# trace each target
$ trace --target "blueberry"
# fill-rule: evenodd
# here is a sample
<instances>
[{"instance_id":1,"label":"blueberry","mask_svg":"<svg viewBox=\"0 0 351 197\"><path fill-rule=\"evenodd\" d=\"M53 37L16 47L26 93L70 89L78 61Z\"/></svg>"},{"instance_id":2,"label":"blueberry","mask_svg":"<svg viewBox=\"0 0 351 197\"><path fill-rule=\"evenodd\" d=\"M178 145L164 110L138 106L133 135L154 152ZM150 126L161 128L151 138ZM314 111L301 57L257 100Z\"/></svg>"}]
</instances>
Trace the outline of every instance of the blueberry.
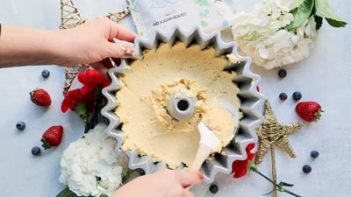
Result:
<instances>
[{"instance_id":1,"label":"blueberry","mask_svg":"<svg viewBox=\"0 0 351 197\"><path fill-rule=\"evenodd\" d=\"M37 156L41 154L41 150L40 147L36 146L32 148L31 151L32 155Z\"/></svg>"},{"instance_id":2,"label":"blueberry","mask_svg":"<svg viewBox=\"0 0 351 197\"><path fill-rule=\"evenodd\" d=\"M47 78L51 75L50 74L49 70L43 70L41 73L41 74L43 78Z\"/></svg>"},{"instance_id":3,"label":"blueberry","mask_svg":"<svg viewBox=\"0 0 351 197\"><path fill-rule=\"evenodd\" d=\"M215 184L211 184L209 188L209 191L213 194L217 193L219 189L217 185Z\"/></svg>"},{"instance_id":4,"label":"blueberry","mask_svg":"<svg viewBox=\"0 0 351 197\"><path fill-rule=\"evenodd\" d=\"M138 171L140 175L141 176L145 175L145 171L141 169L138 170Z\"/></svg>"},{"instance_id":5,"label":"blueberry","mask_svg":"<svg viewBox=\"0 0 351 197\"><path fill-rule=\"evenodd\" d=\"M314 159L318 158L319 154L319 152L317 151L311 151L311 153L310 154L313 159Z\"/></svg>"},{"instance_id":6,"label":"blueberry","mask_svg":"<svg viewBox=\"0 0 351 197\"><path fill-rule=\"evenodd\" d=\"M26 125L25 126L25 122L21 121L18 121L16 124L16 128L21 131L23 131L24 130Z\"/></svg>"},{"instance_id":7,"label":"blueberry","mask_svg":"<svg viewBox=\"0 0 351 197\"><path fill-rule=\"evenodd\" d=\"M279 95L279 99L283 101L285 101L287 98L288 97L286 93L280 93Z\"/></svg>"},{"instance_id":8,"label":"blueberry","mask_svg":"<svg viewBox=\"0 0 351 197\"><path fill-rule=\"evenodd\" d=\"M309 165L304 165L302 169L304 173L309 174L312 170L311 166Z\"/></svg>"},{"instance_id":9,"label":"blueberry","mask_svg":"<svg viewBox=\"0 0 351 197\"><path fill-rule=\"evenodd\" d=\"M285 78L287 75L287 71L284 69L280 69L278 72L279 77L281 78Z\"/></svg>"},{"instance_id":10,"label":"blueberry","mask_svg":"<svg viewBox=\"0 0 351 197\"><path fill-rule=\"evenodd\" d=\"M293 99L296 101L300 100L302 97L302 96L301 92L297 91L296 90L293 94Z\"/></svg>"}]
</instances>

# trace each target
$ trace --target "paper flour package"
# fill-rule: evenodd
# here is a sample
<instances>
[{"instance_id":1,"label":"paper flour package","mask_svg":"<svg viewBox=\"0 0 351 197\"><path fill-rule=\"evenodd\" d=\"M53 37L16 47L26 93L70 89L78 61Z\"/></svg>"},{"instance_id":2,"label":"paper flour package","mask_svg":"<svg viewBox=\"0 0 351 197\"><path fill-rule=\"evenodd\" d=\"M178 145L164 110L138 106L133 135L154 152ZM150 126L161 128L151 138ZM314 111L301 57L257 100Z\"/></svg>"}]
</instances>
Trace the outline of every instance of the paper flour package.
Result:
<instances>
[{"instance_id":1,"label":"paper flour package","mask_svg":"<svg viewBox=\"0 0 351 197\"><path fill-rule=\"evenodd\" d=\"M141 37L148 37L155 27L157 29L165 30L176 24L180 26L185 30L194 26L200 26L205 32L209 32L221 30L230 26L230 20L233 14L229 7L223 2L219 0L126 0L129 5L134 23L136 26L138 33Z\"/></svg>"}]
</instances>

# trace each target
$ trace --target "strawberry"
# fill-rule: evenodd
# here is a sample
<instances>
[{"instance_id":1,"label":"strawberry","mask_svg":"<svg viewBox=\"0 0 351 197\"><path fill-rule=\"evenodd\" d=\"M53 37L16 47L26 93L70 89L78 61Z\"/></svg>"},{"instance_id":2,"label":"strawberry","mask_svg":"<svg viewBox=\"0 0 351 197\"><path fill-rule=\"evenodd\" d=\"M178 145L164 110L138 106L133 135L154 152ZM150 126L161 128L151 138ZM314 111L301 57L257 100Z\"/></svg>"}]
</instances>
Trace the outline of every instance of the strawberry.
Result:
<instances>
[{"instance_id":1,"label":"strawberry","mask_svg":"<svg viewBox=\"0 0 351 197\"><path fill-rule=\"evenodd\" d=\"M42 89L36 89L32 91L31 90L30 95L31 99L33 103L37 104L37 105L46 107L51 105L51 100L50 96L46 90Z\"/></svg>"},{"instance_id":2,"label":"strawberry","mask_svg":"<svg viewBox=\"0 0 351 197\"><path fill-rule=\"evenodd\" d=\"M295 110L299 116L300 117L304 120L308 122L313 122L313 121L317 122L320 118L321 116L321 112L323 112L322 108L321 107L317 102L311 101L304 101L306 102L301 102L296 105Z\"/></svg>"},{"instance_id":3,"label":"strawberry","mask_svg":"<svg viewBox=\"0 0 351 197\"><path fill-rule=\"evenodd\" d=\"M52 147L53 146L57 146L61 143L63 135L63 127L60 125L54 125L46 130L42 136L42 138L41 140L43 144L41 145L46 149L48 149Z\"/></svg>"}]
</instances>

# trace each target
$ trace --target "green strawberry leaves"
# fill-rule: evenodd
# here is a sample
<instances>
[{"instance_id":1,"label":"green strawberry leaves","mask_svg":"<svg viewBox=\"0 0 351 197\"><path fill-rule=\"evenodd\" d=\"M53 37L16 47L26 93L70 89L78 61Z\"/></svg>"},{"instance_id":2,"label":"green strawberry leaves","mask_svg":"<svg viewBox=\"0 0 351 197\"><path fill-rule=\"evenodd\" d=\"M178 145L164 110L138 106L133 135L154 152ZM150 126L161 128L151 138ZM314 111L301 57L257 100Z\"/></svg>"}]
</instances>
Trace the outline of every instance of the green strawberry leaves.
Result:
<instances>
[{"instance_id":1,"label":"green strawberry leaves","mask_svg":"<svg viewBox=\"0 0 351 197\"><path fill-rule=\"evenodd\" d=\"M304 22L308 20L312 13L314 6L314 0L306 0L302 2L300 6L299 6L290 12L294 15L294 19L293 22L289 24L288 29L289 30L293 30L298 28L303 25Z\"/></svg>"},{"instance_id":2,"label":"green strawberry leaves","mask_svg":"<svg viewBox=\"0 0 351 197\"><path fill-rule=\"evenodd\" d=\"M328 0L315 0L316 14L317 16L325 18L330 25L334 27L343 27L347 24L346 20L345 20L338 16L335 12L331 7Z\"/></svg>"},{"instance_id":3,"label":"green strawberry leaves","mask_svg":"<svg viewBox=\"0 0 351 197\"><path fill-rule=\"evenodd\" d=\"M297 29L303 25L310 17L314 17L314 18L316 22L316 27L317 31L322 25L323 18L325 18L330 25L334 27L344 27L347 23L347 21L338 16L334 10L332 9L328 0L303 0L298 6L294 5L294 8L289 12L294 15L294 19L287 27L288 31L293 31Z\"/></svg>"}]
</instances>

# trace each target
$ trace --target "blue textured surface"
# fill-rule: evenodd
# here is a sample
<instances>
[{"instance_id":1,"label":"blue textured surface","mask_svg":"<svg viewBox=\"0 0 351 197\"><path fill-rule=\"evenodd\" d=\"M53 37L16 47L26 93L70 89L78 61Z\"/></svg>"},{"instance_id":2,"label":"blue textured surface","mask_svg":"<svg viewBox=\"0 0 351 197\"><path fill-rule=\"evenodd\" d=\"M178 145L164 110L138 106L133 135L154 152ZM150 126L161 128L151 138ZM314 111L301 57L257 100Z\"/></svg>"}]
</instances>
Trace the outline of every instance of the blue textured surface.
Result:
<instances>
[{"instance_id":1,"label":"blue textured surface","mask_svg":"<svg viewBox=\"0 0 351 197\"><path fill-rule=\"evenodd\" d=\"M350 35L351 25L340 29L333 29L324 22L316 42L316 46L309 58L301 63L287 68L288 76L282 80L277 76L277 71L265 71L261 69L253 69L263 77L260 87L261 91L270 101L279 121L283 123L294 122L299 120L294 111L295 102L290 98L282 104L277 96L282 91L290 95L297 90L302 92L304 100L316 100L321 103L325 111L319 123L305 124L301 131L289 137L291 143L297 155L297 159L291 159L280 151L276 151L277 163L277 175L280 180L295 184L293 191L304 196L313 197L327 197L331 196L346 197L350 196L350 183L351 171L347 168L351 161L350 153L351 147L351 122L348 114L351 110L350 100L351 96L351 57L350 53L351 39ZM51 66L0 69L0 89L1 95L0 110L1 114L0 125L0 197L15 196L52 197L64 187L58 183L60 154L69 143L80 137L83 131L83 124L74 113L61 114L60 109L60 104L62 100L63 74L63 68ZM37 0L1 0L0 11L0 23L5 24L50 29L57 29L59 25L59 1ZM228 176L218 176L216 182L219 187L219 192L214 196L260 197L271 189L270 185L260 177L252 173L248 176L239 180L234 180ZM34 158L30 153L32 146L39 145L42 132L53 124L62 124L65 129L64 143L58 148ZM118 10L126 5L123 0L76 0L83 15L91 18L103 15L108 12ZM49 110L43 110L32 104L29 98L29 91L37 87L46 88L52 96L53 103ZM339 15L344 17L351 23L351 1L345 0L331 0L333 7L337 10ZM268 153L259 169L266 174L270 176L270 157ZM194 188L198 196L213 196L208 190L208 185L202 185ZM254 5L255 0L249 1L235 0L238 10ZM26 131L19 134L14 126L19 119L26 122ZM302 172L301 168L305 163L313 166L313 172L307 176ZM321 156L313 162L310 156L310 150L318 150ZM49 78L45 81L41 76L42 69L48 69L51 73ZM125 23L132 28L129 18ZM289 196L284 194L278 194L282 197Z\"/></svg>"}]
</instances>

